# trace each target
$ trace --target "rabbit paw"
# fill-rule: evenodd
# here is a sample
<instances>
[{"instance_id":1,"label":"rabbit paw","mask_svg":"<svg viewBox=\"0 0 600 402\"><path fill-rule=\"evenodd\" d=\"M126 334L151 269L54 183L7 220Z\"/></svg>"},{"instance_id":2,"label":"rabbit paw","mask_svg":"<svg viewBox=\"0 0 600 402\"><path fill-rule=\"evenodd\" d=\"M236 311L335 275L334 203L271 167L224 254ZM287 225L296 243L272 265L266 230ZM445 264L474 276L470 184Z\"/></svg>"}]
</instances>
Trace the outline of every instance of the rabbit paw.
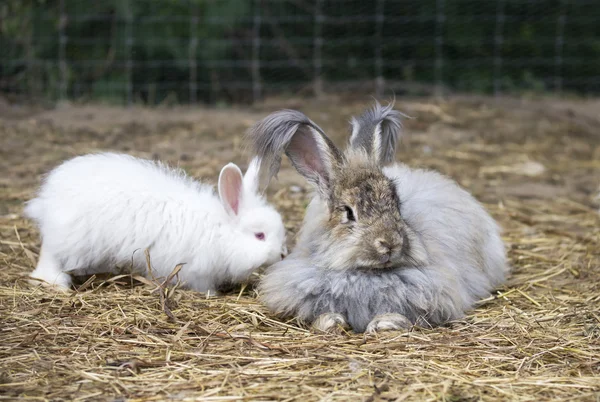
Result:
<instances>
[{"instance_id":1,"label":"rabbit paw","mask_svg":"<svg viewBox=\"0 0 600 402\"><path fill-rule=\"evenodd\" d=\"M50 254L42 249L36 269L30 274L29 283L33 285L42 285L49 288L67 291L71 288L72 280L71 276L61 270L58 261Z\"/></svg>"},{"instance_id":2,"label":"rabbit paw","mask_svg":"<svg viewBox=\"0 0 600 402\"><path fill-rule=\"evenodd\" d=\"M345 319L341 314L335 313L324 313L317 317L315 321L312 324L312 328L318 331L328 333L335 333L339 334L343 333L350 328Z\"/></svg>"},{"instance_id":3,"label":"rabbit paw","mask_svg":"<svg viewBox=\"0 0 600 402\"><path fill-rule=\"evenodd\" d=\"M72 289L71 288L71 277L66 278L64 277L56 278L54 282L50 283L42 279L35 277L30 276L27 280L28 283L33 286L57 292L69 293Z\"/></svg>"},{"instance_id":4,"label":"rabbit paw","mask_svg":"<svg viewBox=\"0 0 600 402\"><path fill-rule=\"evenodd\" d=\"M368 325L365 332L370 333L374 333L383 331L394 330L409 329L414 325L405 316L400 314L394 313L388 313L375 316Z\"/></svg>"}]
</instances>

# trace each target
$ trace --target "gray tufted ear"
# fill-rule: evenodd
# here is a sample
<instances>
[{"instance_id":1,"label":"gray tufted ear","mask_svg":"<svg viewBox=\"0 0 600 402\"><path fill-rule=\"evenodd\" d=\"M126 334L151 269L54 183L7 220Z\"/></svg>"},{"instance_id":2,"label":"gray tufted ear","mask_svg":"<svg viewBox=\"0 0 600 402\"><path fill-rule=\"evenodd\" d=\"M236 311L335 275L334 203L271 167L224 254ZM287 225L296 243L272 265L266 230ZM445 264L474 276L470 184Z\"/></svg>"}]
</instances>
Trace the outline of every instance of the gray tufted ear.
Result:
<instances>
[{"instance_id":1,"label":"gray tufted ear","mask_svg":"<svg viewBox=\"0 0 600 402\"><path fill-rule=\"evenodd\" d=\"M287 155L295 169L320 191L324 194L328 194L337 167L341 162L341 154L332 142L324 133L322 129L301 112L293 110L283 110L273 113L257 123L249 132L247 136L254 155L261 159L261 170L267 170L269 179L278 173L283 152Z\"/></svg>"},{"instance_id":2,"label":"gray tufted ear","mask_svg":"<svg viewBox=\"0 0 600 402\"><path fill-rule=\"evenodd\" d=\"M372 108L367 110L360 116L351 118L352 131L350 139L350 148L360 148L364 149L372 160L380 165L391 163L394 159L397 144L402 128L402 124L401 119L407 116L398 111L393 109L393 102L384 108L377 101Z\"/></svg>"}]
</instances>

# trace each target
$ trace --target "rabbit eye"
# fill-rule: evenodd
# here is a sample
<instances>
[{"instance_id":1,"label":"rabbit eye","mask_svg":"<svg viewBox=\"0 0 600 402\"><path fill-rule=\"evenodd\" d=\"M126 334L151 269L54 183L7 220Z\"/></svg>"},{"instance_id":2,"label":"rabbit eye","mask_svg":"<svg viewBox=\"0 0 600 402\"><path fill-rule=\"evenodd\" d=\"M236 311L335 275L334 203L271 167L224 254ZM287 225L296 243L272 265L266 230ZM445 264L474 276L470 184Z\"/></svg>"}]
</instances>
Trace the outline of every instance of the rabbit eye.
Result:
<instances>
[{"instance_id":1,"label":"rabbit eye","mask_svg":"<svg viewBox=\"0 0 600 402\"><path fill-rule=\"evenodd\" d=\"M344 206L345 214L346 212L346 217L348 221L356 221L354 213L352 209L348 206Z\"/></svg>"},{"instance_id":2,"label":"rabbit eye","mask_svg":"<svg viewBox=\"0 0 600 402\"><path fill-rule=\"evenodd\" d=\"M265 240L265 234L262 232L258 232L260 233L255 233L256 240L257 239L263 241Z\"/></svg>"}]
</instances>

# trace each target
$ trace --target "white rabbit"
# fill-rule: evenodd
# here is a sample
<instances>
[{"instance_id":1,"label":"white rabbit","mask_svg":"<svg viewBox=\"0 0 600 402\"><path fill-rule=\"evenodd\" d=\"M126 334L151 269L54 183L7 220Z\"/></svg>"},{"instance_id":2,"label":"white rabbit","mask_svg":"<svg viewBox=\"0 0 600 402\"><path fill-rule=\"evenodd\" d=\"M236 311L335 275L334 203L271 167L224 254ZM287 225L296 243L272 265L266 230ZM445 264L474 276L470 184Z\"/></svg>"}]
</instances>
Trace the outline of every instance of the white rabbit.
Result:
<instances>
[{"instance_id":1,"label":"white rabbit","mask_svg":"<svg viewBox=\"0 0 600 402\"><path fill-rule=\"evenodd\" d=\"M413 324L435 326L460 317L478 301L503 282L508 271L504 247L497 224L477 201L453 181L435 172L413 169L398 163L383 167L392 162L401 127L400 112L378 105L352 121L352 132L348 149L342 154L318 126L299 111L285 110L269 115L249 132L249 138L256 153L271 176L277 174L284 151L297 171L315 187L316 193L308 208L296 247L286 259L269 267L259 286L260 297L272 311L285 316L295 316L321 330L328 331L348 324L357 332L404 328Z\"/></svg>"},{"instance_id":2,"label":"white rabbit","mask_svg":"<svg viewBox=\"0 0 600 402\"><path fill-rule=\"evenodd\" d=\"M183 283L197 291L215 293L220 286L245 281L260 265L277 262L287 253L285 242L285 230L280 214L258 194L258 159L252 161L244 178L238 167L231 163L222 168L219 178L217 197L212 186L192 180L182 170L170 168L160 163L120 154L103 153L75 157L52 170L44 181L36 198L27 203L25 214L39 224L42 242L38 265L30 276L61 287L70 287L72 279L70 274L80 275L115 271L115 267L132 267L134 271L148 274L144 249L148 249L154 277L167 277L177 264L184 263L179 275Z\"/></svg>"}]
</instances>

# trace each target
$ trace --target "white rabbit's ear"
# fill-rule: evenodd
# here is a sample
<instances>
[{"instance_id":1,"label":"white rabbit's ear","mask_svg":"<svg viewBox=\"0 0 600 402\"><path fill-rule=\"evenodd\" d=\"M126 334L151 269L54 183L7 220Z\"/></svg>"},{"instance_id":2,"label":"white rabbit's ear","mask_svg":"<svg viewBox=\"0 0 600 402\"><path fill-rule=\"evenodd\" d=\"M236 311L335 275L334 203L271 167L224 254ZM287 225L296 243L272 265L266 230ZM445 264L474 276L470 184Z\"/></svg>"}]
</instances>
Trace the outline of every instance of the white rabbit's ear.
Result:
<instances>
[{"instance_id":1,"label":"white rabbit's ear","mask_svg":"<svg viewBox=\"0 0 600 402\"><path fill-rule=\"evenodd\" d=\"M240 206L242 200L243 178L242 173L238 166L232 163L225 165L222 169L219 176L218 186L218 190L221 202L226 210L231 215L238 215Z\"/></svg>"},{"instance_id":2,"label":"white rabbit's ear","mask_svg":"<svg viewBox=\"0 0 600 402\"><path fill-rule=\"evenodd\" d=\"M243 182L244 190L249 194L258 194L260 185L260 171L261 161L259 157L254 157L249 164L248 168L243 178Z\"/></svg>"},{"instance_id":3,"label":"white rabbit's ear","mask_svg":"<svg viewBox=\"0 0 600 402\"><path fill-rule=\"evenodd\" d=\"M401 117L409 117L393 109L393 102L383 108L377 101L374 107L366 111L357 118L353 117L351 121L352 130L350 138L350 149L355 149L362 148L368 155L371 160L380 165L384 165L392 162L395 156L397 141L401 133L402 126Z\"/></svg>"}]
</instances>

